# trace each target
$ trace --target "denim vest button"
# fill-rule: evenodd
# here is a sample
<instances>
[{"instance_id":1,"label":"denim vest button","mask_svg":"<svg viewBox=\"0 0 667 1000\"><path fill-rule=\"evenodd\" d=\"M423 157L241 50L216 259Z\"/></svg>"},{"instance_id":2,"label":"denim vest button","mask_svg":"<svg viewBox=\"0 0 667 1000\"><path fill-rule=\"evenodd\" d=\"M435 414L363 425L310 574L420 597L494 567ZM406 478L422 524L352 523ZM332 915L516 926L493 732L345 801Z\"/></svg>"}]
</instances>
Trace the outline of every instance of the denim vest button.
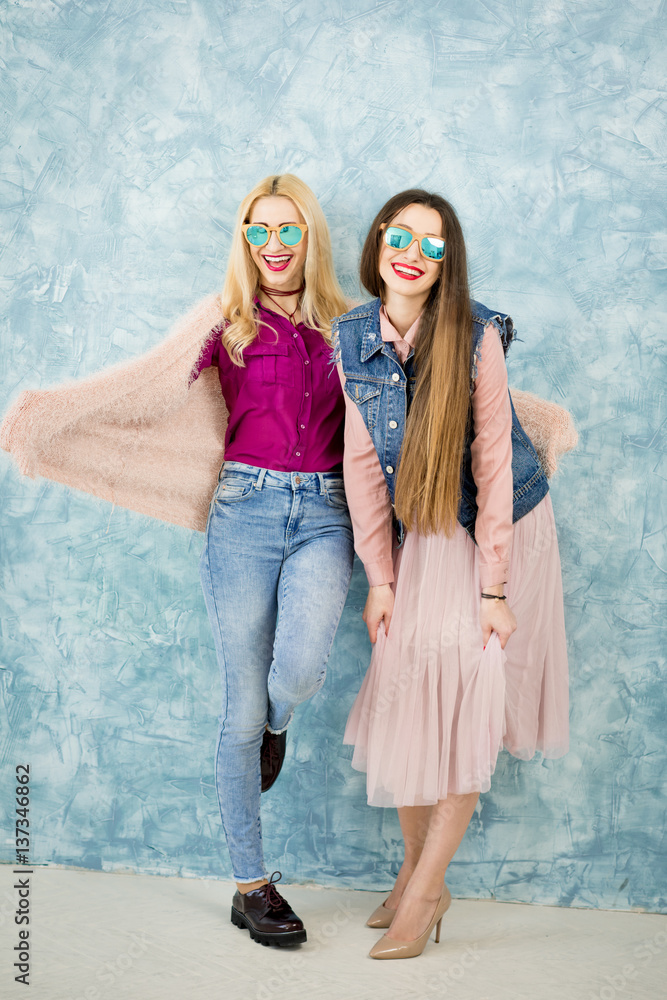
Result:
<instances>
[{"instance_id":1,"label":"denim vest button","mask_svg":"<svg viewBox=\"0 0 667 1000\"><path fill-rule=\"evenodd\" d=\"M392 474L393 474L394 470L394 469L391 465L387 465L386 468L387 473Z\"/></svg>"},{"instance_id":2,"label":"denim vest button","mask_svg":"<svg viewBox=\"0 0 667 1000\"><path fill-rule=\"evenodd\" d=\"M391 429L395 429L399 426L395 420L390 420L389 422L389 426Z\"/></svg>"},{"instance_id":3,"label":"denim vest button","mask_svg":"<svg viewBox=\"0 0 667 1000\"><path fill-rule=\"evenodd\" d=\"M392 376L392 381L397 382L398 382L400 377L398 373L393 373Z\"/></svg>"}]
</instances>

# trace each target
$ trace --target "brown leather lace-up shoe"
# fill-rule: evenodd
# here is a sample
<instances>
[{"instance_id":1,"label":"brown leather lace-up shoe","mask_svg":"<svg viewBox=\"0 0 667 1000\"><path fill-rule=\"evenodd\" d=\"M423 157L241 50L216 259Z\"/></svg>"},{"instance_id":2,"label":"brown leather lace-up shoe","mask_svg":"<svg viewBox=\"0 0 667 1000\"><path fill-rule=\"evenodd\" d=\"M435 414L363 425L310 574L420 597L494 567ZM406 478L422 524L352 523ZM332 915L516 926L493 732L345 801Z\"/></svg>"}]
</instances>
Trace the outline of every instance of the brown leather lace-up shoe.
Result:
<instances>
[{"instance_id":1,"label":"brown leather lace-up shoe","mask_svg":"<svg viewBox=\"0 0 667 1000\"><path fill-rule=\"evenodd\" d=\"M286 743L286 730L279 734L274 734L265 729L260 753L261 775L261 791L265 792L272 787L278 776L282 767L285 755Z\"/></svg>"},{"instance_id":2,"label":"brown leather lace-up shoe","mask_svg":"<svg viewBox=\"0 0 667 1000\"><path fill-rule=\"evenodd\" d=\"M290 946L305 942L307 937L302 921L291 909L288 903L275 888L275 883L281 879L281 872L275 871L268 883L256 889L243 894L237 890L233 898L231 912L231 921L238 927L248 929L251 938L264 945Z\"/></svg>"}]
</instances>

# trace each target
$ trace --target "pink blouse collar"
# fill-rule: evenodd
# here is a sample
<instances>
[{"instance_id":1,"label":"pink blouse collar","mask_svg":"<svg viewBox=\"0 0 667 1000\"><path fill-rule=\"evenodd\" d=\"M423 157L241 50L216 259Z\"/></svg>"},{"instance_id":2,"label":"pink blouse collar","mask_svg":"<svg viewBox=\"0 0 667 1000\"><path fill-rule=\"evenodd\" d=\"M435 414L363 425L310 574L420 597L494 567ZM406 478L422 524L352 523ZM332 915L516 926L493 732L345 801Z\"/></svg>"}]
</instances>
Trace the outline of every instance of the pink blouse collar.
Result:
<instances>
[{"instance_id":1,"label":"pink blouse collar","mask_svg":"<svg viewBox=\"0 0 667 1000\"><path fill-rule=\"evenodd\" d=\"M380 328L382 340L386 342L393 342L396 351L402 362L406 359L411 347L413 347L417 337L418 329L422 314L420 314L406 333L404 337L401 336L393 325L386 312L384 304L382 305L379 313L380 323Z\"/></svg>"}]
</instances>

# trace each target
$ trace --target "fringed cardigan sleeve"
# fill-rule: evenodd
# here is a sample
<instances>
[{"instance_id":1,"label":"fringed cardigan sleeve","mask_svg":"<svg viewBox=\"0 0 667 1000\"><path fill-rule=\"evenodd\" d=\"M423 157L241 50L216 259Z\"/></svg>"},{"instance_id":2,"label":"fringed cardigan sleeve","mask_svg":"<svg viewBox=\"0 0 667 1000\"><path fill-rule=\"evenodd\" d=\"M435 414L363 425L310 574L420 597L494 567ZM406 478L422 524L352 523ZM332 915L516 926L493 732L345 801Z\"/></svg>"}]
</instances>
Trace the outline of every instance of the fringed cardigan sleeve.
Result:
<instances>
[{"instance_id":1,"label":"fringed cardigan sleeve","mask_svg":"<svg viewBox=\"0 0 667 1000\"><path fill-rule=\"evenodd\" d=\"M11 454L22 473L33 478L40 475L152 517L204 531L208 509L222 461L227 414L216 370L207 369L193 382L193 372L214 328L223 321L218 295L204 299L174 326L166 339L138 358L108 368L86 378L46 389L23 391L9 409L0 428L0 446Z\"/></svg>"}]
</instances>

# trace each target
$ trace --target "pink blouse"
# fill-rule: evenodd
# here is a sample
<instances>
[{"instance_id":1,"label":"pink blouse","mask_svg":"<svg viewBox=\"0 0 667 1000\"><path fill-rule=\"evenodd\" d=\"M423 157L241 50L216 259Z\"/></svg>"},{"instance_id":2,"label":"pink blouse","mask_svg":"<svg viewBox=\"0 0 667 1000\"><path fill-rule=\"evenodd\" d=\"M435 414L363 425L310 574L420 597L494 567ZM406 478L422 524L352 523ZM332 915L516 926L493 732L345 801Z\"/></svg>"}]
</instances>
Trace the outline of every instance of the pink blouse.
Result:
<instances>
[{"instance_id":1,"label":"pink blouse","mask_svg":"<svg viewBox=\"0 0 667 1000\"><path fill-rule=\"evenodd\" d=\"M471 446L473 475L477 488L478 515L476 520L475 535L479 550L481 588L507 582L513 511L511 413L504 353L497 329L490 323L483 335L472 402L475 437ZM346 411L344 461L345 488L354 530L355 549L363 563L370 587L394 582L393 559L392 505L378 456L357 405L345 394ZM384 341L392 341L401 362L405 360L418 334L418 319L402 339L382 308L380 314L381 336ZM344 383L344 376L339 365L339 374Z\"/></svg>"}]
</instances>

